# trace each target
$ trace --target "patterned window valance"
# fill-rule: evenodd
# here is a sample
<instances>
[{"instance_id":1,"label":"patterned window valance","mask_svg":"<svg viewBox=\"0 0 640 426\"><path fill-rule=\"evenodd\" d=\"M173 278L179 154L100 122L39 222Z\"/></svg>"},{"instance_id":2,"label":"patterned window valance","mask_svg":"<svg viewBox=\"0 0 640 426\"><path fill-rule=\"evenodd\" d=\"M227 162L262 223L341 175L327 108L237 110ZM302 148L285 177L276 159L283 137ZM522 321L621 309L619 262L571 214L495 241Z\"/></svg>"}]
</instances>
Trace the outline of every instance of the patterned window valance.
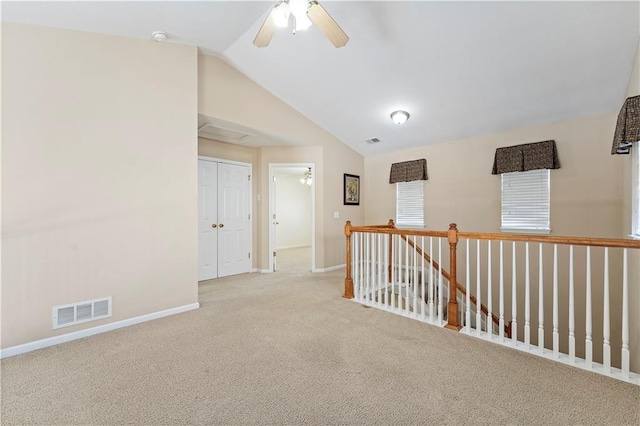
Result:
<instances>
[{"instance_id":1,"label":"patterned window valance","mask_svg":"<svg viewBox=\"0 0 640 426\"><path fill-rule=\"evenodd\" d=\"M495 154L492 174L496 174L543 169L559 169L560 165L554 140L550 140L541 142L498 148Z\"/></svg>"},{"instance_id":2,"label":"patterned window valance","mask_svg":"<svg viewBox=\"0 0 640 426\"><path fill-rule=\"evenodd\" d=\"M632 143L640 141L640 95L632 97L626 99L618 115L611 154L628 154Z\"/></svg>"},{"instance_id":3,"label":"patterned window valance","mask_svg":"<svg viewBox=\"0 0 640 426\"><path fill-rule=\"evenodd\" d=\"M427 164L426 159L420 159L418 160L409 161L398 163L393 163L391 166L390 177L389 184L400 182L408 182L420 180L428 180L427 171Z\"/></svg>"}]
</instances>

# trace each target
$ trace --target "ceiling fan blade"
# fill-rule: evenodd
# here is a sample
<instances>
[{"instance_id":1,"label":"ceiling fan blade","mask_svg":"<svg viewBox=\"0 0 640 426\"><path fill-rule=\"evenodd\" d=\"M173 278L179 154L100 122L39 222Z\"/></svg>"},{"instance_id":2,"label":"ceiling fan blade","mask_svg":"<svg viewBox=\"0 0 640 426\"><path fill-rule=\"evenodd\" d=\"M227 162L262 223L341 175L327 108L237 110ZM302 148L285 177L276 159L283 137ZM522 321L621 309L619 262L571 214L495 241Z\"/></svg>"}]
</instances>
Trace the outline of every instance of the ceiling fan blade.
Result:
<instances>
[{"instance_id":1,"label":"ceiling fan blade","mask_svg":"<svg viewBox=\"0 0 640 426\"><path fill-rule=\"evenodd\" d=\"M253 42L254 45L258 47L266 47L270 42L273 36L277 29L274 17L274 13L275 7L273 7L269 13L263 24L257 34Z\"/></svg>"},{"instance_id":2,"label":"ceiling fan blade","mask_svg":"<svg viewBox=\"0 0 640 426\"><path fill-rule=\"evenodd\" d=\"M349 38L346 34L335 21L317 1L311 1L307 13L310 19L326 36L336 48L345 46L349 40Z\"/></svg>"}]
</instances>

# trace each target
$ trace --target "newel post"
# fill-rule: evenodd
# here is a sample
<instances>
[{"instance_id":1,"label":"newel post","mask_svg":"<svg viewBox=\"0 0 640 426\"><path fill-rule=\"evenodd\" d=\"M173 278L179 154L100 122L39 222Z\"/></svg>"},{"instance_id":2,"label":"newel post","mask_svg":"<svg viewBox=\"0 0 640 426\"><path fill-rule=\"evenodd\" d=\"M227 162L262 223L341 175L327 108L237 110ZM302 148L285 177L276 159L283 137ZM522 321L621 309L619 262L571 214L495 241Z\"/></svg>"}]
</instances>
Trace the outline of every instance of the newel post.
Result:
<instances>
[{"instance_id":1,"label":"newel post","mask_svg":"<svg viewBox=\"0 0 640 426\"><path fill-rule=\"evenodd\" d=\"M353 285L353 280L351 274L351 244L352 226L350 221L347 221L345 225L344 230L346 238L346 268L345 289L343 297L349 299L354 298Z\"/></svg>"},{"instance_id":2,"label":"newel post","mask_svg":"<svg viewBox=\"0 0 640 426\"><path fill-rule=\"evenodd\" d=\"M458 322L457 286L457 271L456 256L458 237L458 231L457 226L454 222L449 225L448 236L447 235L450 248L450 260L449 271L450 275L449 290L449 301L447 307L447 323L444 327L458 331L463 327Z\"/></svg>"}]
</instances>

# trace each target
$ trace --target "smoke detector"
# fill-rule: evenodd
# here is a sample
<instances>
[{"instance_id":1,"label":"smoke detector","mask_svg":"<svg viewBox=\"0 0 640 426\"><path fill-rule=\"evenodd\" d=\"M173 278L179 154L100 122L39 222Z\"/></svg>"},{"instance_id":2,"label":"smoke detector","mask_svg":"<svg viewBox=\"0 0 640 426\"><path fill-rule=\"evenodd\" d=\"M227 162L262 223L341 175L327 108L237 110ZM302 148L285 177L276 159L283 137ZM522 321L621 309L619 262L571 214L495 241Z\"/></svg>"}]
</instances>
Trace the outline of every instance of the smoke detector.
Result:
<instances>
[{"instance_id":1,"label":"smoke detector","mask_svg":"<svg viewBox=\"0 0 640 426\"><path fill-rule=\"evenodd\" d=\"M152 38L156 41L161 42L166 40L167 38L167 33L163 31L156 31L152 33Z\"/></svg>"}]
</instances>

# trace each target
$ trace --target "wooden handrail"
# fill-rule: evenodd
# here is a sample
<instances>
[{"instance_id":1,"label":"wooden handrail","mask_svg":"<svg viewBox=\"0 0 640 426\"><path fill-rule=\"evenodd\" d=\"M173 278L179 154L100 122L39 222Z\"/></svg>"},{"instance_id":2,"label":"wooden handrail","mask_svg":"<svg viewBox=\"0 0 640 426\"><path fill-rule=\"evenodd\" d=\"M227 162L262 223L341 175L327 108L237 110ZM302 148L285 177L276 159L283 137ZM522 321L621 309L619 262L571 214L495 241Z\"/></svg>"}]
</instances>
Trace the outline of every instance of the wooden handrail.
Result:
<instances>
[{"instance_id":1,"label":"wooden handrail","mask_svg":"<svg viewBox=\"0 0 640 426\"><path fill-rule=\"evenodd\" d=\"M600 247L629 248L640 249L640 240L603 238L540 235L524 234L458 232L458 238L466 239L511 241L522 242L532 242ZM378 233L394 235L403 235L410 234L414 236L437 237L448 237L447 231L435 231L416 229L404 229L382 225L377 226L351 226L352 232L373 233Z\"/></svg>"},{"instance_id":2,"label":"wooden handrail","mask_svg":"<svg viewBox=\"0 0 640 426\"><path fill-rule=\"evenodd\" d=\"M546 235L516 234L480 233L462 232L458 233L459 238L482 240L495 240L525 242L534 242L555 244L574 245L600 247L629 248L640 248L640 240L626 239L597 238L585 237L556 236Z\"/></svg>"}]
</instances>

